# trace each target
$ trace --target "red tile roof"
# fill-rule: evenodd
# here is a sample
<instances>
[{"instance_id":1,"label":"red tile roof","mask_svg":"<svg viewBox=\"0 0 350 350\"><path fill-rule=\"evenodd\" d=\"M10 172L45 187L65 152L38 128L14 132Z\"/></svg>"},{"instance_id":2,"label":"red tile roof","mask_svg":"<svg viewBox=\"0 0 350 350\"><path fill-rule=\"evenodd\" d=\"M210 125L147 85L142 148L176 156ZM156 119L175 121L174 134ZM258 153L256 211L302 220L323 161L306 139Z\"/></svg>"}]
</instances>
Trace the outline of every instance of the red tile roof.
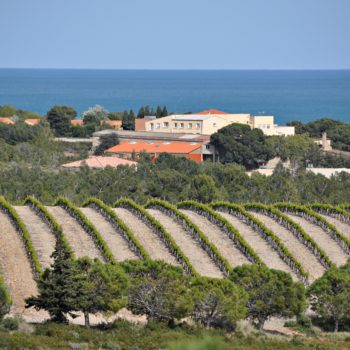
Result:
<instances>
[{"instance_id":1,"label":"red tile roof","mask_svg":"<svg viewBox=\"0 0 350 350\"><path fill-rule=\"evenodd\" d=\"M15 123L12 119L5 117L0 117L0 121L1 123L10 124L15 124Z\"/></svg>"},{"instance_id":2,"label":"red tile roof","mask_svg":"<svg viewBox=\"0 0 350 350\"><path fill-rule=\"evenodd\" d=\"M29 118L25 120L25 122L27 125L31 125L31 126L39 124L41 121L41 119L39 118Z\"/></svg>"},{"instance_id":3,"label":"red tile roof","mask_svg":"<svg viewBox=\"0 0 350 350\"><path fill-rule=\"evenodd\" d=\"M197 143L181 142L177 142L173 143L169 142L152 142L132 141L130 142L124 142L110 148L104 151L110 153L140 153L142 152L156 154L162 153L181 154L188 154L200 148L201 144Z\"/></svg>"},{"instance_id":4,"label":"red tile roof","mask_svg":"<svg viewBox=\"0 0 350 350\"><path fill-rule=\"evenodd\" d=\"M76 126L82 126L83 124L83 120L81 119L74 119L70 121L71 125Z\"/></svg>"},{"instance_id":5,"label":"red tile roof","mask_svg":"<svg viewBox=\"0 0 350 350\"><path fill-rule=\"evenodd\" d=\"M129 166L138 164L136 163L138 162L131 161L129 160L116 157L93 156L86 159L69 163L64 164L61 166L68 168L78 168L85 165L91 168L104 168L108 166L112 167L116 167L120 165L129 165Z\"/></svg>"},{"instance_id":6,"label":"red tile roof","mask_svg":"<svg viewBox=\"0 0 350 350\"><path fill-rule=\"evenodd\" d=\"M229 114L229 113L214 109L208 109L210 110L205 110L194 114L200 115L204 115L219 114Z\"/></svg>"}]
</instances>

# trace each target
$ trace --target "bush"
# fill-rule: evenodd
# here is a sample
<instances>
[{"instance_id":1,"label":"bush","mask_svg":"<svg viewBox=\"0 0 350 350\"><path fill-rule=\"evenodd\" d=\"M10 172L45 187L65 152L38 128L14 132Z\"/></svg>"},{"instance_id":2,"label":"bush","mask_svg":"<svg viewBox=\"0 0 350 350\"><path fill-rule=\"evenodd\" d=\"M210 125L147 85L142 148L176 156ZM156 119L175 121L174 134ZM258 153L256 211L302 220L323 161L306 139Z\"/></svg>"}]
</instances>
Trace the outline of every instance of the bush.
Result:
<instances>
[{"instance_id":1,"label":"bush","mask_svg":"<svg viewBox=\"0 0 350 350\"><path fill-rule=\"evenodd\" d=\"M19 326L19 319L17 318L6 318L1 322L1 326L5 329L11 331L18 330Z\"/></svg>"},{"instance_id":2,"label":"bush","mask_svg":"<svg viewBox=\"0 0 350 350\"><path fill-rule=\"evenodd\" d=\"M9 312L11 303L11 299L8 292L1 275L0 276L0 322L4 316Z\"/></svg>"}]
</instances>

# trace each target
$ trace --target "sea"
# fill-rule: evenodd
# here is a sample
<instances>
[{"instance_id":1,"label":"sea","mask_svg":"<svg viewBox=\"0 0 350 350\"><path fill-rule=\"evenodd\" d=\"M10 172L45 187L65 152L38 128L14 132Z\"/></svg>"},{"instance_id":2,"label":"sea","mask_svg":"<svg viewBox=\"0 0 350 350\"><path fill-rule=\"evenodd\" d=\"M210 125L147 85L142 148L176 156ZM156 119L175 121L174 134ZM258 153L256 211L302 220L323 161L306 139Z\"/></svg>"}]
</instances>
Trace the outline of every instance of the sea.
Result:
<instances>
[{"instance_id":1,"label":"sea","mask_svg":"<svg viewBox=\"0 0 350 350\"><path fill-rule=\"evenodd\" d=\"M207 109L217 109L233 113L249 113L255 115L274 115L277 123L281 125L293 120L299 120L305 122L324 117L350 122L350 70L289 70L128 70L40 69L0 69L0 105L10 104L20 109L37 112L43 116L54 104L68 105L76 109L79 115L90 107L98 104L111 111L133 110L137 112L142 105L149 105L155 107L159 105L166 105L169 112L177 113L196 112Z\"/></svg>"}]
</instances>

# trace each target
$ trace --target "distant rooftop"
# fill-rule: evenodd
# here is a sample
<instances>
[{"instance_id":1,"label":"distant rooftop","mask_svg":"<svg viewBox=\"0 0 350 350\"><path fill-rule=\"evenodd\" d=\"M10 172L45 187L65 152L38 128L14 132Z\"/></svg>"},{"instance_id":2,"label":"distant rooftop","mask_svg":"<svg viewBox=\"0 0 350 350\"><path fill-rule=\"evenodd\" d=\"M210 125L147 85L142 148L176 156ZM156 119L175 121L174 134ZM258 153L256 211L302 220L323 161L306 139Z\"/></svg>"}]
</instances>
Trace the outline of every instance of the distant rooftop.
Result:
<instances>
[{"instance_id":1,"label":"distant rooftop","mask_svg":"<svg viewBox=\"0 0 350 350\"><path fill-rule=\"evenodd\" d=\"M159 142L131 141L128 142L123 142L106 150L105 152L110 153L140 153L142 152L154 154L164 153L179 154L188 154L202 147L200 143L192 142L194 143L184 142Z\"/></svg>"},{"instance_id":2,"label":"distant rooftop","mask_svg":"<svg viewBox=\"0 0 350 350\"><path fill-rule=\"evenodd\" d=\"M66 168L78 168L82 166L87 166L90 168L101 168L101 169L106 167L109 166L114 168L120 165L129 165L129 166L138 164L136 162L116 157L93 156L86 159L64 164L62 166Z\"/></svg>"},{"instance_id":3,"label":"distant rooftop","mask_svg":"<svg viewBox=\"0 0 350 350\"><path fill-rule=\"evenodd\" d=\"M0 121L1 123L10 124L15 124L15 123L12 119L5 117L0 117Z\"/></svg>"},{"instance_id":4,"label":"distant rooftop","mask_svg":"<svg viewBox=\"0 0 350 350\"><path fill-rule=\"evenodd\" d=\"M138 139L143 140L147 139L177 141L192 140L198 142L206 142L210 140L210 136L206 135L193 134L177 133L170 133L147 131L137 131L119 130L114 130L108 129L93 133L93 137L100 137L104 135L113 133L117 135L121 139Z\"/></svg>"},{"instance_id":5,"label":"distant rooftop","mask_svg":"<svg viewBox=\"0 0 350 350\"><path fill-rule=\"evenodd\" d=\"M30 126L37 125L41 122L41 120L43 119L39 118L29 118L25 120L25 123L28 125L32 125Z\"/></svg>"},{"instance_id":6,"label":"distant rooftop","mask_svg":"<svg viewBox=\"0 0 350 350\"><path fill-rule=\"evenodd\" d=\"M229 113L222 111L214 109L210 109L206 110L196 113L198 115L203 115L218 114L229 114Z\"/></svg>"}]
</instances>

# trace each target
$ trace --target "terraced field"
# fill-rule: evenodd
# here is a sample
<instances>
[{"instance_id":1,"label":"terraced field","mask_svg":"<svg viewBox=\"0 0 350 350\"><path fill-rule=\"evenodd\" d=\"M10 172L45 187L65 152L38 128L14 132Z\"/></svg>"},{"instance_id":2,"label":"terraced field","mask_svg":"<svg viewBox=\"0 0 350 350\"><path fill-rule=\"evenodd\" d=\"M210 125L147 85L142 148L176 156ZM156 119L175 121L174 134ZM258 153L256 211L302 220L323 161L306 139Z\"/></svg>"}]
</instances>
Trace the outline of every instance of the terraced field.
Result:
<instances>
[{"instance_id":1,"label":"terraced field","mask_svg":"<svg viewBox=\"0 0 350 350\"><path fill-rule=\"evenodd\" d=\"M66 239L77 257L86 256L106 261L106 252L102 251L99 240L106 244L114 261L122 261L127 259L146 258L162 260L175 265L182 265L188 273L220 278L226 275L234 267L242 264L259 263L290 273L295 280L300 279L307 285L319 277L332 264L343 265L350 256L350 222L337 217L322 214L321 218L338 232L338 236L325 228L325 224L299 213L284 211L284 218L268 215L268 207L258 210L236 206L235 212L214 206L209 216L204 205L202 209L179 206L176 210L183 216L177 217L162 208L163 202L159 201L156 207L151 206L138 212L126 206L110 209L116 216L112 219L93 206L79 208L83 218L78 219L63 205L45 207L61 228ZM37 263L43 269L49 266L55 242L55 236L46 219L30 206L0 206L0 270L13 301L11 313L23 315L32 320L41 320L47 317L46 314L24 309L24 298L37 293L35 279L36 269L33 255L37 256ZM214 221L210 215L215 214L222 219ZM12 208L15 214L8 212ZM88 225L84 225L84 220L88 221Z\"/></svg>"}]
</instances>

